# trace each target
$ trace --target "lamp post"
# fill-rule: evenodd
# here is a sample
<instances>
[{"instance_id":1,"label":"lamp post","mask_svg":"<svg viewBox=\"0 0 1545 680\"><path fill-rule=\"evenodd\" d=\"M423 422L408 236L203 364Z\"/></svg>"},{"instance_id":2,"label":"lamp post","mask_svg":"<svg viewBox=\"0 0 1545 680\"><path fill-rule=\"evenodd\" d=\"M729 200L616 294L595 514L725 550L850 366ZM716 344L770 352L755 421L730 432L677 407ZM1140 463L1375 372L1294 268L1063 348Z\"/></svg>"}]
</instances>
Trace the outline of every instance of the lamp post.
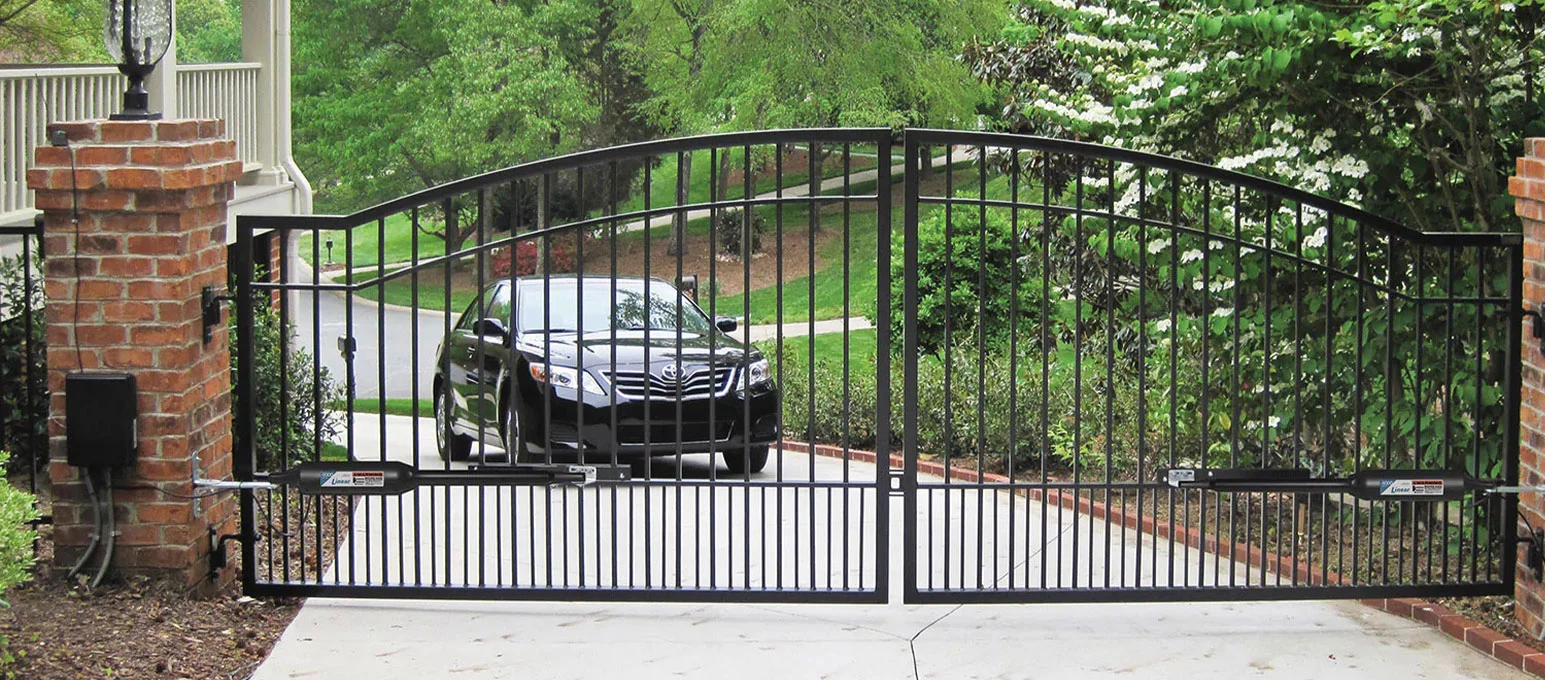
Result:
<instances>
[{"instance_id":1,"label":"lamp post","mask_svg":"<svg viewBox=\"0 0 1545 680\"><path fill-rule=\"evenodd\" d=\"M122 111L109 117L113 120L158 120L162 114L149 112L149 96L142 83L165 54L172 38L173 22L173 0L107 0L104 42L107 51L117 62L118 69L129 79L129 86L123 94Z\"/></svg>"}]
</instances>

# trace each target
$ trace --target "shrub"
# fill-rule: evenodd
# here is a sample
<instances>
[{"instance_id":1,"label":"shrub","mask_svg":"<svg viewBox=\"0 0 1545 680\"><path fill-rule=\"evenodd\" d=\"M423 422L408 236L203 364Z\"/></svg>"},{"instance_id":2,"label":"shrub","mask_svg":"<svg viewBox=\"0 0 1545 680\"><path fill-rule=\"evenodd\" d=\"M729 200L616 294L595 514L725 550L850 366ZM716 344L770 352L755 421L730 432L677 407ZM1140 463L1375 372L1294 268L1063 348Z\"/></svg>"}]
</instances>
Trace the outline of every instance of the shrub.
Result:
<instances>
[{"instance_id":1,"label":"shrub","mask_svg":"<svg viewBox=\"0 0 1545 680\"><path fill-rule=\"evenodd\" d=\"M315 443L318 432L324 447L338 435L344 414L326 408L343 397L343 391L325 367L314 373L311 354L296 344L294 328L282 328L277 310L267 304L263 295L255 293L253 302L255 335L253 344L256 415L254 430L257 470L278 470L281 454L288 458L287 465L319 458ZM239 370L239 354L233 352L231 364L233 385ZM233 348L237 341L235 315L231 315L230 330ZM231 406L239 412L243 406L234 392ZM281 357L288 354L286 364L281 367ZM280 387L288 387L287 400Z\"/></svg>"},{"instance_id":2,"label":"shrub","mask_svg":"<svg viewBox=\"0 0 1545 680\"><path fill-rule=\"evenodd\" d=\"M753 210L748 224L742 209L718 211L715 216L714 226L720 252L731 256L740 257L744 246L749 246L745 251L753 254L761 252L761 241L766 228L764 215ZM749 243L742 241L749 234Z\"/></svg>"},{"instance_id":3,"label":"shrub","mask_svg":"<svg viewBox=\"0 0 1545 680\"><path fill-rule=\"evenodd\" d=\"M29 523L38 517L33 495L0 480L0 599L12 587L25 583L32 578L31 569L34 563L33 544L35 532ZM0 448L0 467L4 467L10 457L10 453Z\"/></svg>"},{"instance_id":4,"label":"shrub","mask_svg":"<svg viewBox=\"0 0 1545 680\"><path fill-rule=\"evenodd\" d=\"M525 240L517 243L514 248L516 255L513 276L529 276L537 273L537 266L542 256L541 243L536 240ZM553 241L550 247L548 272L553 273L567 273L575 271L575 251L570 238L564 238ZM501 248L491 255L491 272L495 278L511 277L511 248Z\"/></svg>"},{"instance_id":5,"label":"shrub","mask_svg":"<svg viewBox=\"0 0 1545 680\"><path fill-rule=\"evenodd\" d=\"M893 349L899 350L904 338L904 287L899 283L915 277L918 289L917 324L919 351L931 353L940 350L953 337L975 337L979 332L993 341L1006 337L1010 327L1011 297L1015 284L1014 233L1008 220L998 211L987 211L984 230L983 213L975 207L954 206L949 221L942 209L918 224L918 262L915 270L906 271L903 240L895 240L891 260L893 286L891 296ZM1030 283L1039 279L1026 271L1019 271L1018 282L1020 325L1025 325L1027 312L1039 309L1040 288ZM944 330L949 319L949 335Z\"/></svg>"},{"instance_id":6,"label":"shrub","mask_svg":"<svg viewBox=\"0 0 1545 680\"><path fill-rule=\"evenodd\" d=\"M0 448L31 453L12 460L10 466L19 467L29 462L42 467L47 461L46 433L49 403L41 273L39 263L35 258L31 290L27 290L22 257L0 258ZM31 314L27 314L23 302L30 299ZM27 355L27 338L30 334L32 355ZM8 473L12 467L0 467Z\"/></svg>"}]
</instances>

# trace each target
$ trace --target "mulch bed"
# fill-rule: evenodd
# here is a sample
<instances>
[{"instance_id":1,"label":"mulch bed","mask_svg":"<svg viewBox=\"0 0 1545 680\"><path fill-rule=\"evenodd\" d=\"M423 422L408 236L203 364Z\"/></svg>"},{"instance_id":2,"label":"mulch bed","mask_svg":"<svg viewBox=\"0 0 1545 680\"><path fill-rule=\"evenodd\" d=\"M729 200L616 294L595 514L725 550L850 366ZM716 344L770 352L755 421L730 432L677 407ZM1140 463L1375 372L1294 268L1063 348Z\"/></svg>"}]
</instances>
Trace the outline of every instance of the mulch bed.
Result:
<instances>
[{"instance_id":1,"label":"mulch bed","mask_svg":"<svg viewBox=\"0 0 1545 680\"><path fill-rule=\"evenodd\" d=\"M39 560L35 580L6 594L11 607L0 611L0 634L9 639L9 652L17 657L11 667L0 667L0 677L58 680L86 678L246 678L256 669L299 610L301 600L258 600L240 596L235 587L211 599L193 599L181 588L139 577L109 581L94 590L85 584L86 578L67 579L63 572L50 568L53 550L48 526L41 531Z\"/></svg>"},{"instance_id":2,"label":"mulch bed","mask_svg":"<svg viewBox=\"0 0 1545 680\"><path fill-rule=\"evenodd\" d=\"M100 588L89 588L84 577L70 579L53 567L52 528L46 525L39 530L38 557L34 580L5 594L11 608L0 609L0 636L9 640L9 648L0 648L0 659L7 651L17 658L8 666L0 662L0 678L26 678L30 680L73 680L87 678L248 678L264 659L300 609L302 598L256 599L240 595L238 584L209 599L194 598L182 587L141 577L109 578ZM331 527L322 527L323 550L316 550L314 521L300 530L312 538L311 558L329 565L336 542ZM290 519L312 516L315 499L306 502L296 493ZM227 549L239 574L241 550L232 542ZM46 488L40 488L41 511L48 513ZM309 512L300 512L304 501Z\"/></svg>"}]
</instances>

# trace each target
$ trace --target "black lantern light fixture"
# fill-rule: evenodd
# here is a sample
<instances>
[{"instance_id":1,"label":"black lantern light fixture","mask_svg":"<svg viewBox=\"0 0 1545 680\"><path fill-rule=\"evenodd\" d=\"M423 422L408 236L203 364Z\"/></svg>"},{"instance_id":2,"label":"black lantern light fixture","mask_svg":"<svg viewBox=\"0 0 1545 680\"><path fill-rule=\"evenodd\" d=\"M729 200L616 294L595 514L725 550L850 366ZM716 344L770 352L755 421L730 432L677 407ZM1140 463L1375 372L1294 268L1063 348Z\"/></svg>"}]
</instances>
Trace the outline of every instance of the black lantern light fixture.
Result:
<instances>
[{"instance_id":1,"label":"black lantern light fixture","mask_svg":"<svg viewBox=\"0 0 1545 680\"><path fill-rule=\"evenodd\" d=\"M118 62L118 69L129 79L129 88L124 92L122 111L111 116L111 120L158 120L162 114L149 112L149 97L143 83L166 53L172 37L173 25L173 0L107 0L104 40L108 52Z\"/></svg>"}]
</instances>

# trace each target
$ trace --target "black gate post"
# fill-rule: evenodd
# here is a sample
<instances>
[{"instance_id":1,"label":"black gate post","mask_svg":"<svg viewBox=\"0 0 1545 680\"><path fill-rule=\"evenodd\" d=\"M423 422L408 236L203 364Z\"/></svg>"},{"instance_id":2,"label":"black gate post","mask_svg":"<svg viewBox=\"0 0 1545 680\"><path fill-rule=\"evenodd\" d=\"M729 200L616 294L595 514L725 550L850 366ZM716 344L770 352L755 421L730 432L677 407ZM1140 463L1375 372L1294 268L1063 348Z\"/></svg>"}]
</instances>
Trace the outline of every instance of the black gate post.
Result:
<instances>
[{"instance_id":1,"label":"black gate post","mask_svg":"<svg viewBox=\"0 0 1545 680\"><path fill-rule=\"evenodd\" d=\"M904 540L908 554L904 556L904 603L914 603L918 596L917 547L917 525L918 503L917 495L918 417L917 352L918 348L917 315L918 286L915 274L918 263L918 234L920 178L921 163L931 163L931 159L919 163L919 149L916 136L909 130L904 133L904 220L903 225L905 286L903 309L903 445L904 467L901 490L904 496ZM888 352L890 348L881 346L882 352Z\"/></svg>"}]
</instances>

